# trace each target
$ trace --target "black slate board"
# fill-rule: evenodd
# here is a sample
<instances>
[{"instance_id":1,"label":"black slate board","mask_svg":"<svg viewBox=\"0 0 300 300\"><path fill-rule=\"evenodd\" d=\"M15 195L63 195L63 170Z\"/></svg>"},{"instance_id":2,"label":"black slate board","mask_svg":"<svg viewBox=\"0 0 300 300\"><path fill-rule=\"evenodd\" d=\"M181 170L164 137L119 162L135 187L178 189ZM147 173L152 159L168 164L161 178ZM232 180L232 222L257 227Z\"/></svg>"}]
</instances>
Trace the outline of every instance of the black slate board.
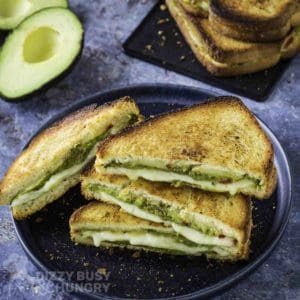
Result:
<instances>
[{"instance_id":1,"label":"black slate board","mask_svg":"<svg viewBox=\"0 0 300 300\"><path fill-rule=\"evenodd\" d=\"M222 263L207 260L203 257L170 256L143 252L137 255L132 251L116 250L112 251L72 244L69 235L68 219L74 210L87 203L81 195L79 186L75 187L57 201L49 205L25 221L14 221L19 239L26 252L35 264L59 284L64 291L72 291L86 299L122 299L126 298L145 299L195 299L204 298L220 292L237 282L253 270L267 258L280 239L287 223L291 205L291 182L289 166L284 152L278 140L263 122L259 121L262 127L269 136L274 145L275 155L275 162L278 172L278 184L276 192L267 201L253 201L253 221L255 225L252 232L250 257L248 261L242 261L235 263ZM47 128L54 122L82 107L95 103L100 105L126 95L133 97L137 102L143 114L147 117L204 101L211 96L198 89L188 87L167 85L144 85L135 87L130 87L97 94L67 109L44 125L40 130ZM101 268L106 269L109 274L108 280L103 278L99 281L95 274ZM101 290L89 290L91 283L94 287L96 283L101 283ZM105 292L103 284L109 284L109 290ZM71 274L71 278L65 277Z\"/></svg>"},{"instance_id":2,"label":"black slate board","mask_svg":"<svg viewBox=\"0 0 300 300\"><path fill-rule=\"evenodd\" d=\"M267 70L253 74L246 75L228 78L219 78L212 75L198 62L190 48L185 41L176 24L167 9L161 10L160 6L165 1L159 1L123 45L125 52L129 55L191 77L222 89L242 95L257 100L265 100L272 90L288 65L290 61L282 61L277 65Z\"/></svg>"}]
</instances>

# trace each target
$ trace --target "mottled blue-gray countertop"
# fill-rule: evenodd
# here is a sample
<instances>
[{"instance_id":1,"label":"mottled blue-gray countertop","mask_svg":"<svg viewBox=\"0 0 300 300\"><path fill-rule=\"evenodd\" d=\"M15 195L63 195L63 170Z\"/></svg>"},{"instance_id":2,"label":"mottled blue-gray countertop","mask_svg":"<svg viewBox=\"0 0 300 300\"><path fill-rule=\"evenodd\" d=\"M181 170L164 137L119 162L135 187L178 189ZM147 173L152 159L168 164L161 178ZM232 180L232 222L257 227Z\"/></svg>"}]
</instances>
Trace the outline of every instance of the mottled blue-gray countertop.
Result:
<instances>
[{"instance_id":1,"label":"mottled blue-gray countertop","mask_svg":"<svg viewBox=\"0 0 300 300\"><path fill-rule=\"evenodd\" d=\"M81 98L102 90L142 83L172 83L200 87L219 94L229 94L197 81L129 57L124 54L122 48L122 43L147 13L156 0L93 0L87 1L71 0L71 6L84 22L85 32L85 46L79 62L70 74L46 92L25 102L16 104L0 101L0 176L4 175L5 171L30 137L44 122L65 108L73 104ZM246 104L275 132L288 154L293 168L294 188L294 202L290 219L288 226L280 243L273 253L259 269L217 299L300 299L300 56L298 56L290 66L267 101L260 103L244 98ZM43 280L36 274L36 269L26 256L15 234L8 207L0 207L0 299L69 299L69 296L56 291L51 282Z\"/></svg>"}]
</instances>

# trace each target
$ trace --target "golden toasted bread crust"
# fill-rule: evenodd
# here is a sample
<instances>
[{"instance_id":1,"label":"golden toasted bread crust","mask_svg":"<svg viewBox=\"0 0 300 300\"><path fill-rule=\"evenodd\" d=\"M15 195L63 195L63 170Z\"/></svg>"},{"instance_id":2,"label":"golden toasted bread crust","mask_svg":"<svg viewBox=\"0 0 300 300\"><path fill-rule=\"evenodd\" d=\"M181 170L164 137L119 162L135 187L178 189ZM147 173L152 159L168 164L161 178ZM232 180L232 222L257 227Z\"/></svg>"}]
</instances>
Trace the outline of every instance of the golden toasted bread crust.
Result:
<instances>
[{"instance_id":1,"label":"golden toasted bread crust","mask_svg":"<svg viewBox=\"0 0 300 300\"><path fill-rule=\"evenodd\" d=\"M256 0L211 0L210 7L210 11L221 18L236 25L244 26L253 30L269 30L283 26L289 21L296 9L295 0L279 0L275 1L263 0L260 1Z\"/></svg>"},{"instance_id":2,"label":"golden toasted bread crust","mask_svg":"<svg viewBox=\"0 0 300 300\"><path fill-rule=\"evenodd\" d=\"M189 4L182 0L179 0L180 3L187 13L188 13L194 16L201 17L208 17L208 10L206 10L199 8L193 6Z\"/></svg>"},{"instance_id":3,"label":"golden toasted bread crust","mask_svg":"<svg viewBox=\"0 0 300 300\"><path fill-rule=\"evenodd\" d=\"M81 225L76 228L84 228L90 224L94 224L99 226L103 224L107 226L118 225L121 229L123 224L126 226L137 226L137 230L139 227L148 228L157 228L164 227L162 225L142 219L136 217L125 213L122 209L117 206L97 201L98 202L92 202L76 210L71 216L69 222L70 226Z\"/></svg>"},{"instance_id":4,"label":"golden toasted bread crust","mask_svg":"<svg viewBox=\"0 0 300 300\"><path fill-rule=\"evenodd\" d=\"M209 55L218 62L229 64L233 64L248 63L251 61L260 60L258 61L264 60L268 57L273 57L278 55L281 46L281 42L271 43L254 43L244 42L236 40L217 34L213 27L207 19L192 18L191 20L198 28L200 34L207 47Z\"/></svg>"},{"instance_id":5,"label":"golden toasted bread crust","mask_svg":"<svg viewBox=\"0 0 300 300\"><path fill-rule=\"evenodd\" d=\"M191 107L181 109L174 112L155 117L143 123L126 130L116 136L109 138L100 145L97 154L96 165L100 166L115 158L128 158L129 153L131 158L148 159L160 159L166 161L192 161L213 166L221 166L233 171L243 172L262 179L265 183L258 198L265 198L269 179L273 167L274 153L272 145L267 136L252 113L248 109L238 98L230 97L218 97L204 103L197 104Z\"/></svg>"},{"instance_id":6,"label":"golden toasted bread crust","mask_svg":"<svg viewBox=\"0 0 300 300\"><path fill-rule=\"evenodd\" d=\"M34 138L29 145L16 159L7 172L0 184L0 204L9 204L19 193L32 186L37 184L41 179L48 175L52 175L68 156L74 147L80 144L84 144L92 140L108 130L116 122L123 116L130 113L139 115L139 110L134 101L127 96L119 100L97 107L97 105L92 105L73 113L62 120L54 124L49 128L43 131Z\"/></svg>"},{"instance_id":7,"label":"golden toasted bread crust","mask_svg":"<svg viewBox=\"0 0 300 300\"><path fill-rule=\"evenodd\" d=\"M247 221L245 221L243 231L243 240L241 252L241 257L243 257L243 259L247 259L249 258L250 250L251 238L251 234L253 226L252 215L252 204L250 199L249 201L249 213L247 216Z\"/></svg>"},{"instance_id":8,"label":"golden toasted bread crust","mask_svg":"<svg viewBox=\"0 0 300 300\"><path fill-rule=\"evenodd\" d=\"M258 42L268 42L282 40L290 30L292 26L297 26L298 22L297 12L299 11L299 4L292 0L286 0L270 1L266 0L262 1L253 0L253 1L244 0L240 1L222 0L212 0L210 5L209 20L214 29L220 33L233 38L245 41Z\"/></svg>"},{"instance_id":9,"label":"golden toasted bread crust","mask_svg":"<svg viewBox=\"0 0 300 300\"><path fill-rule=\"evenodd\" d=\"M231 38L237 40L247 42L258 43L262 43L264 44L272 42L280 42L288 33L291 29L291 22L289 21L282 26L274 28L267 30L255 30L244 27L238 24L232 24L223 20L223 19L216 15L210 12L209 17L209 22L211 26L219 35L223 35Z\"/></svg>"},{"instance_id":10,"label":"golden toasted bread crust","mask_svg":"<svg viewBox=\"0 0 300 300\"><path fill-rule=\"evenodd\" d=\"M217 34L207 20L193 18L192 16L186 14L183 9L175 0L166 0L169 10L186 40L196 57L207 70L215 76L226 77L252 73L260 71L271 67L277 64L280 59L280 43L262 44L247 43L239 41ZM264 45L266 51L264 51Z\"/></svg>"}]
</instances>

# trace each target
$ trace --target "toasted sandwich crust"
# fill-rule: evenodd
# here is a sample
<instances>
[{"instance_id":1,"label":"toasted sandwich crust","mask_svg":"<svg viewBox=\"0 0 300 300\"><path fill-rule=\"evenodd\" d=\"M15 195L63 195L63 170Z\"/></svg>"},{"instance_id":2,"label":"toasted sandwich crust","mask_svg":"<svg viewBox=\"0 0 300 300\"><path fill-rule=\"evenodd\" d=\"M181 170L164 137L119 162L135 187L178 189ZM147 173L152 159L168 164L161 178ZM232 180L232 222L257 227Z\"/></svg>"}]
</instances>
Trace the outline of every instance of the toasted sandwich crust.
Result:
<instances>
[{"instance_id":1,"label":"toasted sandwich crust","mask_svg":"<svg viewBox=\"0 0 300 300\"><path fill-rule=\"evenodd\" d=\"M238 40L248 42L257 43L261 43L265 44L271 42L280 42L288 33L291 29L291 22L287 20L286 24L282 25L282 26L265 30L254 29L252 26L249 28L244 28L246 27L239 24L233 24L223 19L211 12L209 15L209 22L212 27L217 32L222 35Z\"/></svg>"},{"instance_id":2,"label":"toasted sandwich crust","mask_svg":"<svg viewBox=\"0 0 300 300\"><path fill-rule=\"evenodd\" d=\"M204 17L208 17L208 9L207 11L203 9L193 7L193 6L187 3L183 0L179 0L180 4L182 5L185 10L185 11L194 16L200 17L198 16Z\"/></svg>"},{"instance_id":3,"label":"toasted sandwich crust","mask_svg":"<svg viewBox=\"0 0 300 300\"><path fill-rule=\"evenodd\" d=\"M277 64L280 59L280 43L274 44L266 44L266 54L262 49L264 45L245 43L228 38L219 34L215 33L210 24L207 20L196 19L186 13L175 0L166 0L166 3L172 15L190 47L196 57L207 70L215 76L226 77L239 75L257 72L271 67Z\"/></svg>"},{"instance_id":4,"label":"toasted sandwich crust","mask_svg":"<svg viewBox=\"0 0 300 300\"><path fill-rule=\"evenodd\" d=\"M292 15L296 11L295 1L291 0L273 1L267 1L265 0L261 1L253 0L255 1L243 0L211 0L210 7L210 12L229 22L243 26L249 27L253 30L268 30L283 26L289 21Z\"/></svg>"},{"instance_id":5,"label":"toasted sandwich crust","mask_svg":"<svg viewBox=\"0 0 300 300\"><path fill-rule=\"evenodd\" d=\"M218 97L206 102L159 116L153 118L104 141L100 146L97 153L96 165L102 166L105 162L115 158L127 158L129 153L132 158L137 157L141 159L153 159L157 158L167 161L193 161L203 164L226 167L228 169L255 175L261 178L265 183L261 191L254 196L261 198L267 197L267 187L273 167L274 152L272 144L254 116L239 99L232 97Z\"/></svg>"},{"instance_id":6,"label":"toasted sandwich crust","mask_svg":"<svg viewBox=\"0 0 300 300\"><path fill-rule=\"evenodd\" d=\"M223 36L215 33L208 19L198 19L194 18L190 20L197 26L197 27L204 41L207 46L208 52L211 57L218 62L229 64L235 64L248 63L254 60L264 60L269 57L277 57L280 50L281 43L256 43L242 42L229 38Z\"/></svg>"},{"instance_id":7,"label":"toasted sandwich crust","mask_svg":"<svg viewBox=\"0 0 300 300\"><path fill-rule=\"evenodd\" d=\"M100 207L98 202L90 202L90 203L76 210L71 216L69 221L70 225L74 225L80 223L80 227L84 227L86 224L95 223L105 223L106 225L110 225L115 224L120 225L121 228L123 223L127 226L136 226L141 225L150 228L158 228L162 225L142 219L136 217L125 213L118 207L110 204L102 203Z\"/></svg>"}]
</instances>

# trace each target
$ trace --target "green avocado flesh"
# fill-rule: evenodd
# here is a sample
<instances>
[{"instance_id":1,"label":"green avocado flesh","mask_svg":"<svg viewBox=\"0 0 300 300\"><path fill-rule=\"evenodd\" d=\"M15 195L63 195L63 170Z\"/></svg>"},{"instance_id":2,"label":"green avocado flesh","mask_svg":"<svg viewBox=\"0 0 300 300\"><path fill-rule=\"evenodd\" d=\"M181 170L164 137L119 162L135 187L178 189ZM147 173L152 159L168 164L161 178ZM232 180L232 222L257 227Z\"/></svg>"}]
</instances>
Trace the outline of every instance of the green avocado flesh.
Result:
<instances>
[{"instance_id":1,"label":"green avocado flesh","mask_svg":"<svg viewBox=\"0 0 300 300\"><path fill-rule=\"evenodd\" d=\"M155 249L165 253L176 254L199 255L205 254L208 256L216 256L222 258L233 258L232 254L224 247L209 245L199 245L188 240L183 237L176 235L176 233L162 233L158 231L146 229L127 231L119 231L107 229L108 230L81 230L80 235L84 238L89 239L91 243L98 247L104 242L112 243L121 246L131 245L136 246L140 246L141 248L150 250Z\"/></svg>"},{"instance_id":2,"label":"green avocado flesh","mask_svg":"<svg viewBox=\"0 0 300 300\"><path fill-rule=\"evenodd\" d=\"M21 23L24 19L38 11L46 8L53 7L62 7L66 8L68 6L68 2L65 0L0 0L0 29L8 30L17 27L19 23Z\"/></svg>"},{"instance_id":3,"label":"green avocado flesh","mask_svg":"<svg viewBox=\"0 0 300 300\"><path fill-rule=\"evenodd\" d=\"M199 241L198 243L211 244L217 244L232 248L236 247L236 240L233 235L231 236L227 233L226 238L221 229L196 218L191 214L186 213L181 215L182 209L173 205L163 202L151 197L130 191L123 192L119 189L97 184L90 183L87 187L95 199L119 205L127 212L136 216L150 221L162 223L172 226L175 231L183 235L194 242ZM199 232L201 236L196 238L191 236L195 234L195 231ZM136 207L140 210L138 211L134 208ZM108 198L106 195L112 196ZM126 203L126 205L122 205L122 203ZM223 236L223 239L218 237ZM219 239L217 242L215 238Z\"/></svg>"},{"instance_id":4,"label":"green avocado flesh","mask_svg":"<svg viewBox=\"0 0 300 300\"><path fill-rule=\"evenodd\" d=\"M17 99L29 94L37 90L64 72L74 61L79 54L81 49L83 36L83 29L81 24L77 17L68 9L57 7L44 9L29 17L16 28L7 38L2 48L0 55L0 94L7 99Z\"/></svg>"},{"instance_id":5,"label":"green avocado flesh","mask_svg":"<svg viewBox=\"0 0 300 300\"><path fill-rule=\"evenodd\" d=\"M61 165L53 172L45 175L42 179L33 186L29 187L24 191L18 194L12 202L12 206L20 205L29 201L37 198L49 191L47 184L53 189L64 180L70 177L80 173L83 168L95 157L96 152L98 143L103 140L107 137L136 122L137 116L133 114L127 116L112 128L110 129L84 144L78 144L69 151Z\"/></svg>"}]
</instances>

